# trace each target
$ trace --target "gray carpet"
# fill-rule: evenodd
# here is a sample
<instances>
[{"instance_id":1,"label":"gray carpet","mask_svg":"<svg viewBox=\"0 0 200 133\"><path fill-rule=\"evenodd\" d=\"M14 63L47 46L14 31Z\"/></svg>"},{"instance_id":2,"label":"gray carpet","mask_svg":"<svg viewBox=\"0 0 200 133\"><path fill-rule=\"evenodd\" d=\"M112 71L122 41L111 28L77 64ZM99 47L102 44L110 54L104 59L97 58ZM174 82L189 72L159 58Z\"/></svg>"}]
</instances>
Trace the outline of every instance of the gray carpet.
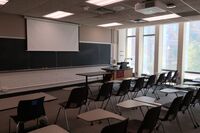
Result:
<instances>
[{"instance_id":1,"label":"gray carpet","mask_svg":"<svg viewBox=\"0 0 200 133\"><path fill-rule=\"evenodd\" d=\"M70 125L71 133L100 133L102 128L107 125L108 125L108 121L102 121L102 123L96 123L92 126L88 123L80 119L76 118L78 111L78 109L74 109L72 110L68 110L68 117ZM71 91L57 90L56 91L52 91L46 92L58 98L58 100L46 103L45 102L45 107L46 111L50 124L53 124L55 120L58 109L59 108L58 103L67 99ZM179 113L178 115L180 119L181 124L184 133L198 133L200 132L200 128L194 129L194 128L189 117L187 113L185 114ZM9 116L15 114L16 114L16 109L15 109L7 111L1 112L0 113L0 133L7 133L8 131L8 124ZM122 109L122 114L124 117L128 117L130 119L138 119L142 121L143 117L139 109L132 110L128 110ZM164 126L166 130L166 133L179 133L179 129L178 129L176 121L171 121L173 122L166 122L165 121ZM173 94L166 96L162 93L159 93L159 94L161 98L159 101L161 103L166 103L173 100L176 96ZM66 128L64 117L64 113L61 113L57 123L60 127ZM195 111L195 113L196 119L200 122L200 108L198 104ZM35 121L31 121L24 126L28 127L33 125L37 123ZM12 132L15 132L15 126L16 126L14 122L12 122ZM90 109L91 109L95 108L93 103L90 104ZM117 120L111 120L111 124L117 122ZM146 112L148 108L144 107L143 108L144 112ZM150 93L147 95L152 97L154 96ZM158 132L162 132L162 131L161 127ZM108 110L110 110L109 106L108 105ZM138 96L141 95L140 93Z\"/></svg>"}]
</instances>

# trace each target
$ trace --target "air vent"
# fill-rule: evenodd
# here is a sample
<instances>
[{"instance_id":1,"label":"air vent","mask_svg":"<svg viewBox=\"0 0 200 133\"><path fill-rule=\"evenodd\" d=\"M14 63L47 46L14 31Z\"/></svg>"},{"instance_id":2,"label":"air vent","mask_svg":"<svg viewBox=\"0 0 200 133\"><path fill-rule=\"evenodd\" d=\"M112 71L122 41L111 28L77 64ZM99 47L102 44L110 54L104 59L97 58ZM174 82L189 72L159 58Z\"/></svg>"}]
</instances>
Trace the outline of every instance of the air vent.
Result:
<instances>
[{"instance_id":1,"label":"air vent","mask_svg":"<svg viewBox=\"0 0 200 133\"><path fill-rule=\"evenodd\" d=\"M187 17L192 16L200 15L198 12L194 11L191 11L187 12L175 13L183 17Z\"/></svg>"},{"instance_id":2,"label":"air vent","mask_svg":"<svg viewBox=\"0 0 200 133\"><path fill-rule=\"evenodd\" d=\"M115 13L115 11L102 7L98 8L95 10L95 14L96 13L103 15L107 14L111 14Z\"/></svg>"}]
</instances>

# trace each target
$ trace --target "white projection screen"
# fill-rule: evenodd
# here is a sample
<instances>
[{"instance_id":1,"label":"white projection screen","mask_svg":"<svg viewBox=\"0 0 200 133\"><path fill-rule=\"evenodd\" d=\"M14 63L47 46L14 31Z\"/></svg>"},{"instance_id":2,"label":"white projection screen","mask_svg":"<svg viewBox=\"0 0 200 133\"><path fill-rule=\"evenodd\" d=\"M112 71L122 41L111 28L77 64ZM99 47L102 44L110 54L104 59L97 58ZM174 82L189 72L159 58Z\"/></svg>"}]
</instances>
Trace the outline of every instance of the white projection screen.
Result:
<instances>
[{"instance_id":1,"label":"white projection screen","mask_svg":"<svg viewBox=\"0 0 200 133\"><path fill-rule=\"evenodd\" d=\"M79 33L78 26L79 25L67 23L55 21L46 20L31 18L26 18L27 20L27 50L30 51L79 51L79 36L78 31Z\"/></svg>"}]
</instances>

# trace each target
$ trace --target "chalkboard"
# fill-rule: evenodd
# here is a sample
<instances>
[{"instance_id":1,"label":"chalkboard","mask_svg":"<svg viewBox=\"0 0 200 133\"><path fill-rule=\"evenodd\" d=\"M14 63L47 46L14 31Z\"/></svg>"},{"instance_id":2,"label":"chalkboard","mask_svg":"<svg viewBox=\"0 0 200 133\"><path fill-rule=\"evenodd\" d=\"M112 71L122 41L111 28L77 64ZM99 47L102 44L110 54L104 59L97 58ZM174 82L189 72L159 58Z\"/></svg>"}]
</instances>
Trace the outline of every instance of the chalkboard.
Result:
<instances>
[{"instance_id":1,"label":"chalkboard","mask_svg":"<svg viewBox=\"0 0 200 133\"><path fill-rule=\"evenodd\" d=\"M111 45L107 44L87 43L79 43L79 52L57 52L27 51L27 41L24 39L16 39L0 38L0 71L18 70L27 69L54 68L65 67L82 66L97 65L110 64L111 50Z\"/></svg>"}]
</instances>

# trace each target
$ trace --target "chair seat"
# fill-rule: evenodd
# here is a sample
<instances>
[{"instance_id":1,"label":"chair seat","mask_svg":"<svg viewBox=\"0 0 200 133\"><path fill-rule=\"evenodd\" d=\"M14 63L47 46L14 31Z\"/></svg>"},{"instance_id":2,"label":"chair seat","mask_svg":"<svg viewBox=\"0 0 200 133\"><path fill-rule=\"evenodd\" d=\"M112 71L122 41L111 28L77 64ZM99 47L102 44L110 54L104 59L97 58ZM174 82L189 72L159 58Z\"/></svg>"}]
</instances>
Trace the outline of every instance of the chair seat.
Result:
<instances>
[{"instance_id":1,"label":"chair seat","mask_svg":"<svg viewBox=\"0 0 200 133\"><path fill-rule=\"evenodd\" d=\"M162 107L169 109L171 105L171 102L165 104L163 104Z\"/></svg>"},{"instance_id":2,"label":"chair seat","mask_svg":"<svg viewBox=\"0 0 200 133\"><path fill-rule=\"evenodd\" d=\"M143 121L137 120L131 120L128 122L128 126L127 131L129 133L137 133L138 129L139 129L142 122Z\"/></svg>"},{"instance_id":3,"label":"chair seat","mask_svg":"<svg viewBox=\"0 0 200 133\"><path fill-rule=\"evenodd\" d=\"M163 108L160 113L159 118L161 121L165 121L165 117L167 112L167 110L163 110Z\"/></svg>"},{"instance_id":4,"label":"chair seat","mask_svg":"<svg viewBox=\"0 0 200 133\"><path fill-rule=\"evenodd\" d=\"M89 96L88 95L88 99L94 100L94 102L97 98L98 94L94 94Z\"/></svg>"},{"instance_id":5,"label":"chair seat","mask_svg":"<svg viewBox=\"0 0 200 133\"><path fill-rule=\"evenodd\" d=\"M20 121L18 116L16 115L12 115L14 116L9 116L15 121L13 122L18 123Z\"/></svg>"},{"instance_id":6,"label":"chair seat","mask_svg":"<svg viewBox=\"0 0 200 133\"><path fill-rule=\"evenodd\" d=\"M65 101L58 104L60 105L60 106L66 109L67 108L71 108L74 109L72 108L77 108L77 104L72 104L71 102L70 107L66 107L67 101Z\"/></svg>"}]
</instances>

